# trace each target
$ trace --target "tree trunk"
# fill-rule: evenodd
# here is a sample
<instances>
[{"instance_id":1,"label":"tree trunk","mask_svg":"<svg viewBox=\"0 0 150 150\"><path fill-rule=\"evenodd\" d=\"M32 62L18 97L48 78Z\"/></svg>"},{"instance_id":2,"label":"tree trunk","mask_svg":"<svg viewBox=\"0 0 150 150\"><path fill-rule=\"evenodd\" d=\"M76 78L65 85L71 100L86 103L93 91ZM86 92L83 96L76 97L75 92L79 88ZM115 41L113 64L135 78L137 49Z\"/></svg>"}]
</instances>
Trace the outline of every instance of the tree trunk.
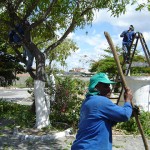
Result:
<instances>
[{"instance_id":1,"label":"tree trunk","mask_svg":"<svg viewBox=\"0 0 150 150\"><path fill-rule=\"evenodd\" d=\"M45 82L44 82L40 80L35 80L34 83L34 91L35 99L36 115L36 123L35 127L39 129L40 129L49 125L50 124L49 117L49 108L47 108L47 106L45 98L44 90L45 86Z\"/></svg>"},{"instance_id":2,"label":"tree trunk","mask_svg":"<svg viewBox=\"0 0 150 150\"><path fill-rule=\"evenodd\" d=\"M49 117L49 104L47 107L47 102L46 102L44 90L45 88L45 57L43 53L39 51L37 47L32 43L29 44L31 44L30 47L31 48L34 50L34 53L36 61L36 77L34 81L34 90L35 102L36 118L36 123L35 127L39 129L40 129L49 125L50 124Z\"/></svg>"}]
</instances>

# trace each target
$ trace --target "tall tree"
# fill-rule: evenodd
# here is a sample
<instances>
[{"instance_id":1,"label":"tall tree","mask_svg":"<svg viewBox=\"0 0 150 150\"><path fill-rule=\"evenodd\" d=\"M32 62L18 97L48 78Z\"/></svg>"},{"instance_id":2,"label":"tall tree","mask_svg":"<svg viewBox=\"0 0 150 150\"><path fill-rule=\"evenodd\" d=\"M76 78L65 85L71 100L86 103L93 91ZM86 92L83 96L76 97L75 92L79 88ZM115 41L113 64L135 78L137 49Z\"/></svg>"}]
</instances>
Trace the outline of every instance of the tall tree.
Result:
<instances>
[{"instance_id":1,"label":"tall tree","mask_svg":"<svg viewBox=\"0 0 150 150\"><path fill-rule=\"evenodd\" d=\"M29 41L25 36L19 35L23 40L21 45L27 47L30 52L34 54L36 62L36 73L31 71L29 72L32 78L34 78L34 90L36 109L36 127L41 128L49 125L49 117L48 110L44 96L45 78L45 61L47 57L49 52L53 50L65 40L69 33L73 32L78 27L82 29L86 24L91 24L93 19L94 14L94 10L97 10L107 8L113 13L111 14L118 16L120 13L125 12L125 8L128 3L129 5L130 0L121 1L119 0L112 1L112 0L62 0L2 0L0 2L0 19L1 31L0 29L1 36L8 44L8 31L11 29L17 30L15 28L15 24L21 24L25 27L25 21L28 20L31 24L26 28L26 32L31 32L32 40L33 41ZM16 46L12 45L12 47L18 56L18 57L23 63L27 63L22 59L21 49Z\"/></svg>"}]
</instances>

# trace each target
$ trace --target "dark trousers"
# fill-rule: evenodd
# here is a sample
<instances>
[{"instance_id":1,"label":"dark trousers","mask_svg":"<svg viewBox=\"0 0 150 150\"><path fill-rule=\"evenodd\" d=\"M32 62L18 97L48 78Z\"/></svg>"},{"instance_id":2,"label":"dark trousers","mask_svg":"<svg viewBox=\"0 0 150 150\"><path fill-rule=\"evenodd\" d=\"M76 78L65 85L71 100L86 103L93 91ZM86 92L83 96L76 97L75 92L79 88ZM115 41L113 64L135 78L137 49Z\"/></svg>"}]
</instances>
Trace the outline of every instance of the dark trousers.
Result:
<instances>
[{"instance_id":1,"label":"dark trousers","mask_svg":"<svg viewBox=\"0 0 150 150\"><path fill-rule=\"evenodd\" d=\"M123 55L125 60L128 61L130 60L130 49L131 43L123 43L122 47L123 45Z\"/></svg>"}]
</instances>

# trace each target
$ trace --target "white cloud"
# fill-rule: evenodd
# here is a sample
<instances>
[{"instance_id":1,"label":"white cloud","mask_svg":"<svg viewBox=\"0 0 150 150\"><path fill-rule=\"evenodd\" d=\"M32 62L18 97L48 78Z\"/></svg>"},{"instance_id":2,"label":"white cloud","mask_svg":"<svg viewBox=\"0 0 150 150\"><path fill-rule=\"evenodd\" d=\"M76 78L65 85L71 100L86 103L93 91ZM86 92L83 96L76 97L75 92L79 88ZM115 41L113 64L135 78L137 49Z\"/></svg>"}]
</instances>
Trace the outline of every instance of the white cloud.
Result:
<instances>
[{"instance_id":1,"label":"white cloud","mask_svg":"<svg viewBox=\"0 0 150 150\"><path fill-rule=\"evenodd\" d=\"M114 45L119 45L121 48L122 42L122 38L120 38L120 34L123 30L127 30L130 24L134 25L136 31L143 33L145 39L147 44L150 42L150 30L149 25L150 27L150 22L148 18L150 18L150 12L149 12L145 10L139 11L135 11L135 7L131 6L129 6L128 5L126 14L122 14L119 18L111 16L110 12L109 12L105 9L99 11L95 11L95 15L93 23L93 25L87 35L83 34L72 33L68 36L71 38L78 44L80 49L75 53L71 54L73 55L67 59L68 64L68 68L70 69L74 67L85 67L87 70L89 66L89 63L86 63L92 60L93 60L97 61L104 53L104 49L108 48L109 46L105 37L102 33L103 27L100 31L96 28L94 28L94 25L102 25L103 23L107 24L111 27L113 32L110 31L110 35L113 41ZM82 59L81 63L79 60L81 60ZM141 1L144 2L143 0ZM141 49L141 44L140 47ZM88 57L83 57L86 56Z\"/></svg>"},{"instance_id":2,"label":"white cloud","mask_svg":"<svg viewBox=\"0 0 150 150\"><path fill-rule=\"evenodd\" d=\"M73 33L68 33L70 34L66 37L72 39L73 39L73 38L75 34L72 32Z\"/></svg>"},{"instance_id":3,"label":"white cloud","mask_svg":"<svg viewBox=\"0 0 150 150\"><path fill-rule=\"evenodd\" d=\"M148 41L150 41L150 32L143 32L143 34L144 38Z\"/></svg>"},{"instance_id":4,"label":"white cloud","mask_svg":"<svg viewBox=\"0 0 150 150\"><path fill-rule=\"evenodd\" d=\"M72 53L71 57L68 57L68 59L66 61L68 65L68 69L70 70L71 68L78 67L82 67L88 70L89 68L89 64L94 61L98 61L102 56L103 54L104 56L104 51L102 51L108 47L108 46L107 42L102 35L98 34L95 34L93 37L93 34L89 36L84 35L80 36L74 34L73 39L82 45L82 50L81 48L77 51L73 53Z\"/></svg>"},{"instance_id":5,"label":"white cloud","mask_svg":"<svg viewBox=\"0 0 150 150\"><path fill-rule=\"evenodd\" d=\"M112 25L123 29L128 28L129 25L132 24L135 26L135 30L138 31L142 32L145 31L149 31L150 22L148 18L150 17L150 12L144 9L145 10L139 11L135 11L135 7L129 5L127 8L127 12L126 13L119 16L118 18L116 17L111 16L111 13L107 10L106 9L98 11L95 11L95 17L93 23L96 24L106 22Z\"/></svg>"}]
</instances>

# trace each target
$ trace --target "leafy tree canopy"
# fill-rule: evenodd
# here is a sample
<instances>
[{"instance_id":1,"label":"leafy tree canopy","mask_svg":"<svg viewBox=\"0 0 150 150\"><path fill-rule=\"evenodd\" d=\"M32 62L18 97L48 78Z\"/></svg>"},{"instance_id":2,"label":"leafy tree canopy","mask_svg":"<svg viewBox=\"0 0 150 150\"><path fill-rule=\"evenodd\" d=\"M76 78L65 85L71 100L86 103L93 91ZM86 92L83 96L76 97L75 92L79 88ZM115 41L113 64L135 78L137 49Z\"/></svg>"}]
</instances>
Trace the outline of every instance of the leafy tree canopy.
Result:
<instances>
[{"instance_id":1,"label":"leafy tree canopy","mask_svg":"<svg viewBox=\"0 0 150 150\"><path fill-rule=\"evenodd\" d=\"M107 54L103 55L103 59L101 59L98 61L91 64L91 68L90 71L93 72L105 72L110 73L108 74L112 77L119 72L117 70L117 66L116 64L111 50L109 49L111 48L108 48L104 50L106 53ZM149 67L144 66L146 67L141 66L143 67L137 66L131 66L131 73L135 74L144 73L150 73L150 69L147 68ZM136 63L134 62L146 63L146 58L142 55L140 55L138 50L136 51L135 52L135 56L134 54L133 62ZM118 54L120 61L121 65L123 62L123 58L122 49L117 46L116 45L116 50Z\"/></svg>"},{"instance_id":2,"label":"leafy tree canopy","mask_svg":"<svg viewBox=\"0 0 150 150\"><path fill-rule=\"evenodd\" d=\"M65 39L63 43L62 43L54 49L56 50L54 51L50 51L48 57L49 61L49 65L50 69L52 67L51 64L54 59L56 62L61 62L59 63L63 66L66 66L67 64L66 65L65 61L70 54L71 56L71 52L76 50L79 48L75 45L77 44L70 39Z\"/></svg>"},{"instance_id":3,"label":"leafy tree canopy","mask_svg":"<svg viewBox=\"0 0 150 150\"><path fill-rule=\"evenodd\" d=\"M30 21L31 23L30 29L32 29L32 38L34 43L39 46L41 50L43 47L46 51L50 49L52 49L67 36L70 31L74 31L77 27L83 28L86 24L91 24L93 19L94 13L93 9L94 10L109 8L107 9L112 12L112 15L117 15L117 16L121 13L125 13L125 6L131 1L127 0L123 1L118 0L114 1L108 0L99 0L93 1L89 0L83 1L85 0L75 0L77 1L67 0L62 1L60 0L25 0L27 1L21 0L1 0L0 5L0 9L1 13L0 16L0 23L2 27L1 32L3 33L1 35L4 40L8 39L8 32L10 28L14 28L15 24L20 23L21 23L26 20ZM48 46L47 42L52 40L55 44L56 43L54 39L60 40L56 44L52 46L52 45L51 41L49 45Z\"/></svg>"},{"instance_id":4,"label":"leafy tree canopy","mask_svg":"<svg viewBox=\"0 0 150 150\"><path fill-rule=\"evenodd\" d=\"M94 16L94 11L107 8L111 13L112 15L117 16L122 13L125 13L126 9L126 5L130 3L133 5L138 2L134 0L126 0L122 1L118 0L113 1L109 0L94 0L96 1L88 0L78 0L74 1L70 0L16 0L0 0L0 22L1 28L0 33L0 37L5 40L6 43L8 43L8 33L10 29L15 29L15 25L23 23L24 26L24 20L28 20L31 24L28 30L31 31L32 39L33 43L37 46L38 49L48 55L50 51L54 49L63 42L70 32L73 32L78 27L82 29L87 24L91 24ZM136 10L140 10L144 7L147 7L149 10L149 4L145 3L138 6ZM68 51L64 58L61 53L58 57L64 65L64 60L68 55ZM18 49L14 49L17 54L21 58L20 52L23 50L20 48ZM58 51L57 54L51 54L51 58L57 55ZM65 50L60 52L66 51ZM75 51L75 46L74 49Z\"/></svg>"}]
</instances>

